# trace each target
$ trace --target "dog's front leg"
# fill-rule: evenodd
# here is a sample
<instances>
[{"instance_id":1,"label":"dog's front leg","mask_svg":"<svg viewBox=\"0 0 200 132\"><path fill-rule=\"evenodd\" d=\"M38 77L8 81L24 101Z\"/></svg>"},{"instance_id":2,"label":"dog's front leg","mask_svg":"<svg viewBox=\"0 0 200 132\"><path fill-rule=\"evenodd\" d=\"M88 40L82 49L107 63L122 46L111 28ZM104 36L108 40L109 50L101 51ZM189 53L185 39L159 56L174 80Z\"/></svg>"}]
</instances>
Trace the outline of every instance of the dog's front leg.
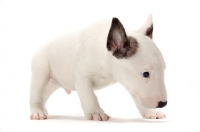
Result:
<instances>
[{"instance_id":1,"label":"dog's front leg","mask_svg":"<svg viewBox=\"0 0 200 132\"><path fill-rule=\"evenodd\" d=\"M165 114L160 111L159 110L155 108L155 109L146 108L142 106L137 102L135 101L136 106L140 112L140 113L144 118L149 119L161 119L166 118Z\"/></svg>"},{"instance_id":2,"label":"dog's front leg","mask_svg":"<svg viewBox=\"0 0 200 132\"><path fill-rule=\"evenodd\" d=\"M83 108L86 119L90 120L94 120L105 121L109 120L110 116L109 116L101 109L96 96L94 93L91 81L89 79L85 79L81 78L83 79L77 79L75 85L75 87L80 99L82 108Z\"/></svg>"}]
</instances>

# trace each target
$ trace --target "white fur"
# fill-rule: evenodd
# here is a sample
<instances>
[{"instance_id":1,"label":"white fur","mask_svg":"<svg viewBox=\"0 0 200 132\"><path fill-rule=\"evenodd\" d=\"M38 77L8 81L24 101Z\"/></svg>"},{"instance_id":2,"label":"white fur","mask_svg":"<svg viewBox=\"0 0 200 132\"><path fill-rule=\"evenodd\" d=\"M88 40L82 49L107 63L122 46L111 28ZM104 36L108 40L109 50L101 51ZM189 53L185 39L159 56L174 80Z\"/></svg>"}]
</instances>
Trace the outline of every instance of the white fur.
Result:
<instances>
[{"instance_id":1,"label":"white fur","mask_svg":"<svg viewBox=\"0 0 200 132\"><path fill-rule=\"evenodd\" d=\"M152 40L143 34L145 29L152 23L151 15L142 28L137 33L133 32L127 32L127 35L136 38L139 44L136 54L127 59L118 59L112 55L112 52L107 50L106 46L107 36L111 25L111 21L99 22L82 30L61 37L43 46L34 56L32 62L32 75L31 86L30 101L31 119L47 119L47 112L45 108L45 104L48 98L57 88L61 87L65 89L69 94L71 90L77 90L83 110L87 119L102 120L108 120L110 117L104 113L104 112L100 107L97 98L94 93L93 90L102 88L117 82L121 83L129 92L133 98L142 116L146 118L164 118L164 114L160 113L155 109L159 101L166 101L166 94L164 82L164 75L165 63L161 53ZM150 78L143 78L142 73L147 71L150 72Z\"/></svg>"}]
</instances>

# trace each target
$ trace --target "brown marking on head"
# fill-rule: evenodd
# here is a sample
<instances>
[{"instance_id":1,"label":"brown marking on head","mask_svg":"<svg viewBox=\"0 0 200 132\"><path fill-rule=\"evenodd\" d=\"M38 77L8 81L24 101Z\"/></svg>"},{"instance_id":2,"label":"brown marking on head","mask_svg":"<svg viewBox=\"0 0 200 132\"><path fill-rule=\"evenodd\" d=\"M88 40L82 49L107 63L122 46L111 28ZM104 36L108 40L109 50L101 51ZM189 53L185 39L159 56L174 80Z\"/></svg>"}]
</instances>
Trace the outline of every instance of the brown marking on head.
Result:
<instances>
[{"instance_id":1,"label":"brown marking on head","mask_svg":"<svg viewBox=\"0 0 200 132\"><path fill-rule=\"evenodd\" d=\"M122 58L126 58L131 56L136 52L137 48L137 44L138 44L136 39L132 37L129 36L127 37L125 30L123 26L120 21L116 18L113 18L107 40L107 47L108 51L111 51L115 57L119 59Z\"/></svg>"},{"instance_id":2,"label":"brown marking on head","mask_svg":"<svg viewBox=\"0 0 200 132\"><path fill-rule=\"evenodd\" d=\"M130 37L127 37L125 42L124 43L122 49L121 47L117 49L113 52L113 56L114 56L119 59L122 58L126 58L131 57L134 53L135 55L138 45L138 43L136 39L132 37L128 36Z\"/></svg>"},{"instance_id":3,"label":"brown marking on head","mask_svg":"<svg viewBox=\"0 0 200 132\"><path fill-rule=\"evenodd\" d=\"M145 35L151 38L152 40L153 36L153 24L150 24L152 25L148 28L147 29Z\"/></svg>"}]
</instances>

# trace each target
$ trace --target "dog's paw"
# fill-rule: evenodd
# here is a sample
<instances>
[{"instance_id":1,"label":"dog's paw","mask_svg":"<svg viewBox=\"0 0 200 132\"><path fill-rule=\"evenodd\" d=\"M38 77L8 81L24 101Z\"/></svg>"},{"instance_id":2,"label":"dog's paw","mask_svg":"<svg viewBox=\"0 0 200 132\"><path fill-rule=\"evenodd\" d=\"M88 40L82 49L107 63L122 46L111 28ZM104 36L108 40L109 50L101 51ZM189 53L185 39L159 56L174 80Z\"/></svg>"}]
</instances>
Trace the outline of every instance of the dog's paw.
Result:
<instances>
[{"instance_id":1,"label":"dog's paw","mask_svg":"<svg viewBox=\"0 0 200 132\"><path fill-rule=\"evenodd\" d=\"M48 118L48 114L45 108L44 110L39 108L34 108L36 109L32 110L30 117L31 120L44 120Z\"/></svg>"},{"instance_id":2,"label":"dog's paw","mask_svg":"<svg viewBox=\"0 0 200 132\"><path fill-rule=\"evenodd\" d=\"M105 113L104 112L100 113L102 112L99 113L87 114L86 117L88 120L92 120L101 121L106 121L110 119L111 117Z\"/></svg>"},{"instance_id":3,"label":"dog's paw","mask_svg":"<svg viewBox=\"0 0 200 132\"><path fill-rule=\"evenodd\" d=\"M156 110L149 110L145 113L144 113L143 117L147 119L162 119L166 118L165 114L160 111Z\"/></svg>"}]
</instances>

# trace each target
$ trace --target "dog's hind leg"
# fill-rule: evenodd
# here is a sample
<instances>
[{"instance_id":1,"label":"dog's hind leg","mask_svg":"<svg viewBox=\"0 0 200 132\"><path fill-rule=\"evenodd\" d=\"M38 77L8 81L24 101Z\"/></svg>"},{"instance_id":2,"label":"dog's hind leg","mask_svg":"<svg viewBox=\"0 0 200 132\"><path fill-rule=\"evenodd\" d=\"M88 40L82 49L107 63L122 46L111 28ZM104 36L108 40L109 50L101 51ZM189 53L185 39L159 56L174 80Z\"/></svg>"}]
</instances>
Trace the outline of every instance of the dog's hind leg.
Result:
<instances>
[{"instance_id":1,"label":"dog's hind leg","mask_svg":"<svg viewBox=\"0 0 200 132\"><path fill-rule=\"evenodd\" d=\"M50 69L49 67L47 57L46 59L45 54L42 54L42 52L36 55L32 62L32 74L30 90L30 101L29 99L30 106L30 110L31 114L30 118L34 120L38 120L45 119L47 118L47 114L44 109L43 107L44 105L43 96L45 88L49 82L50 80Z\"/></svg>"}]
</instances>

